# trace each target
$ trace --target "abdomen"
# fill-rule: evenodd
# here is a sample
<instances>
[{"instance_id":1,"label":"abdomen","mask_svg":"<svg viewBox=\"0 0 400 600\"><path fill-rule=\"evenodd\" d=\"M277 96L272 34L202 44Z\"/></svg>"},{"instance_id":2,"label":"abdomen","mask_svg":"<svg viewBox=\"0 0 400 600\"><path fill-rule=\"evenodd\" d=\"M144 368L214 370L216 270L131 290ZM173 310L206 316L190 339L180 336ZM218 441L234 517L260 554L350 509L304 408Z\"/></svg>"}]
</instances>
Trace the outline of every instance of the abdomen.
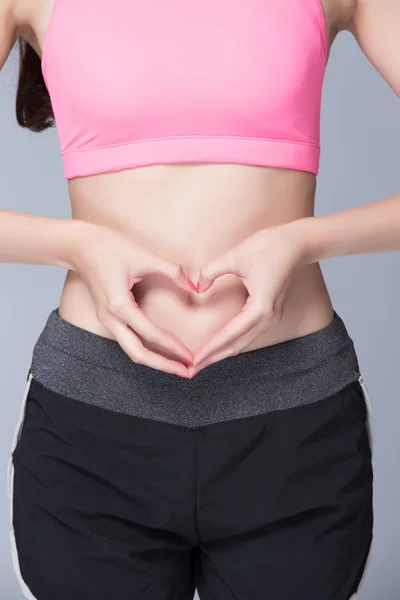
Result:
<instances>
[{"instance_id":1,"label":"abdomen","mask_svg":"<svg viewBox=\"0 0 400 600\"><path fill-rule=\"evenodd\" d=\"M136 242L165 259L182 264L188 276L197 281L201 266L213 258L233 247L260 229L312 215L315 191L315 176L310 173L286 169L226 164L160 165L72 180L70 187L73 217L114 228L131 237ZM199 296L179 290L170 280L158 275L149 275L133 288L135 298L142 310L160 327L177 335L193 352L239 312L247 299L247 291L240 279L233 275L224 275L205 293ZM318 263L297 271L288 297L283 320L255 342L248 350L310 333L326 325L331 320L332 309ZM89 290L77 273L69 271L60 302L60 315L77 325L109 337L113 335L97 319Z\"/></svg>"}]
</instances>

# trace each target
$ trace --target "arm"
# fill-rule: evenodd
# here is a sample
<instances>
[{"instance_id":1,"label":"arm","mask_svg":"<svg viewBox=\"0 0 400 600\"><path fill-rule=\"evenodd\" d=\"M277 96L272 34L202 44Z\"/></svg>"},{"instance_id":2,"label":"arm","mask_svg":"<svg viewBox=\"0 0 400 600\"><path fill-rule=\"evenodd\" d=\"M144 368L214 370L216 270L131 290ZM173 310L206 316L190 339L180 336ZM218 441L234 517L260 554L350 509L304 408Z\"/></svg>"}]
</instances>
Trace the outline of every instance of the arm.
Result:
<instances>
[{"instance_id":1,"label":"arm","mask_svg":"<svg viewBox=\"0 0 400 600\"><path fill-rule=\"evenodd\" d=\"M300 243L303 249L303 264L310 264L331 257L345 255L396 251L400 251L400 193L380 201L323 216L305 218L288 224L295 234L299 235Z\"/></svg>"},{"instance_id":2,"label":"arm","mask_svg":"<svg viewBox=\"0 0 400 600\"><path fill-rule=\"evenodd\" d=\"M308 218L292 224L293 230L299 233L305 244L305 263L317 262L328 257L341 255L395 251L400 250L400 193L386 199L326 216ZM357 0L352 20L348 27L366 56L396 94L400 97L400 0Z\"/></svg>"},{"instance_id":3,"label":"arm","mask_svg":"<svg viewBox=\"0 0 400 600\"><path fill-rule=\"evenodd\" d=\"M13 13L11 9L11 0L0 0L0 70L2 69L9 55L16 40L17 34L17 29Z\"/></svg>"},{"instance_id":4,"label":"arm","mask_svg":"<svg viewBox=\"0 0 400 600\"><path fill-rule=\"evenodd\" d=\"M61 219L29 215L7 210L0 210L0 262L14 262L53 265L73 269L72 252L79 240L84 240L85 232L90 225L79 220ZM0 0L0 70L3 67L19 35L18 20L15 15L15 3L11 0Z\"/></svg>"},{"instance_id":5,"label":"arm","mask_svg":"<svg viewBox=\"0 0 400 600\"><path fill-rule=\"evenodd\" d=\"M91 224L74 219L66 219L29 215L7 210L0 210L0 262L51 265L76 270L75 263L73 257L81 240L84 244L85 237Z\"/></svg>"},{"instance_id":6,"label":"arm","mask_svg":"<svg viewBox=\"0 0 400 600\"><path fill-rule=\"evenodd\" d=\"M72 268L69 258L72 242L83 228L84 223L75 222L68 220L27 215L6 210L0 210L0 262L14 262L48 264ZM19 33L15 16L13 12L14 4L11 0L0 0L0 70L3 67L15 43Z\"/></svg>"}]
</instances>

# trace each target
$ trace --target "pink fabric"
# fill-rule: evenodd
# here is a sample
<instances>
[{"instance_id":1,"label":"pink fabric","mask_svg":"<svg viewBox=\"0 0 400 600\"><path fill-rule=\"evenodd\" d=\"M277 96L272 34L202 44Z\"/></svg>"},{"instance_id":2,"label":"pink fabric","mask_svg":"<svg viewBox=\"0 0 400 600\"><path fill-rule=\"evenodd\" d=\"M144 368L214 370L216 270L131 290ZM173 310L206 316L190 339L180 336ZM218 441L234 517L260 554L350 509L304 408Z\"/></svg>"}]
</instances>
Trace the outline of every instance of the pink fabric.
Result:
<instances>
[{"instance_id":1,"label":"pink fabric","mask_svg":"<svg viewBox=\"0 0 400 600\"><path fill-rule=\"evenodd\" d=\"M60 143L66 178L155 164L181 162L223 162L292 168L318 173L320 151L320 113L322 89L327 57L327 39L321 0L152 0L52 0L55 2L43 44L42 69L52 102Z\"/></svg>"}]
</instances>

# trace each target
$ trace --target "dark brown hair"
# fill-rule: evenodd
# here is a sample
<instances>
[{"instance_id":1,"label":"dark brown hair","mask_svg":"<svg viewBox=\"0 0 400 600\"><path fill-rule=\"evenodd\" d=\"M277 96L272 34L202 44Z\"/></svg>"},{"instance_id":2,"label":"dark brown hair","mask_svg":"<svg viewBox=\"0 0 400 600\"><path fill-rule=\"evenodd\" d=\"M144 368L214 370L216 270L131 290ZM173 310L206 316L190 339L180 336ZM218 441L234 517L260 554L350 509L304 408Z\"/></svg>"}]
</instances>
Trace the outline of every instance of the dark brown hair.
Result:
<instances>
[{"instance_id":1,"label":"dark brown hair","mask_svg":"<svg viewBox=\"0 0 400 600\"><path fill-rule=\"evenodd\" d=\"M54 125L54 116L49 94L44 80L41 68L41 60L37 54L29 44L20 37L18 41L19 47L19 73L16 104L16 115L19 125L35 132L40 132Z\"/></svg>"}]
</instances>

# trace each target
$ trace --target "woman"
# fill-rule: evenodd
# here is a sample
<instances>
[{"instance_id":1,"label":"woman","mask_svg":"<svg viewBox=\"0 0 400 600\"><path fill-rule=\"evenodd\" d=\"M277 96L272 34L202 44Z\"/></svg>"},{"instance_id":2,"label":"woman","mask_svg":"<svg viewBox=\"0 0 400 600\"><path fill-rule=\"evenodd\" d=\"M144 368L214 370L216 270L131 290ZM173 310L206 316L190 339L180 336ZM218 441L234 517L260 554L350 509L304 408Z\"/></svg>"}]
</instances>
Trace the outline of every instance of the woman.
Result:
<instances>
[{"instance_id":1,"label":"woman","mask_svg":"<svg viewBox=\"0 0 400 600\"><path fill-rule=\"evenodd\" d=\"M400 93L399 5L389 0L249 0L245 2L134 2L130 0L2 0L0 12L0 65L4 64L15 42L20 39L21 63L16 112L20 124L36 132L56 123L72 206L72 220L2 212L0 217L1 261L57 265L69 269L58 307L52 310L35 345L9 464L12 550L16 572L26 597L39 600L190 599L197 590L201 600L349 600L359 589L370 551L373 530L371 441L368 398L352 341L340 316L333 309L318 263L330 256L400 250L400 198L396 197L322 217L312 216L320 154L319 125L322 86L331 43L342 29L352 32L366 55L393 89Z\"/></svg>"}]
</instances>

